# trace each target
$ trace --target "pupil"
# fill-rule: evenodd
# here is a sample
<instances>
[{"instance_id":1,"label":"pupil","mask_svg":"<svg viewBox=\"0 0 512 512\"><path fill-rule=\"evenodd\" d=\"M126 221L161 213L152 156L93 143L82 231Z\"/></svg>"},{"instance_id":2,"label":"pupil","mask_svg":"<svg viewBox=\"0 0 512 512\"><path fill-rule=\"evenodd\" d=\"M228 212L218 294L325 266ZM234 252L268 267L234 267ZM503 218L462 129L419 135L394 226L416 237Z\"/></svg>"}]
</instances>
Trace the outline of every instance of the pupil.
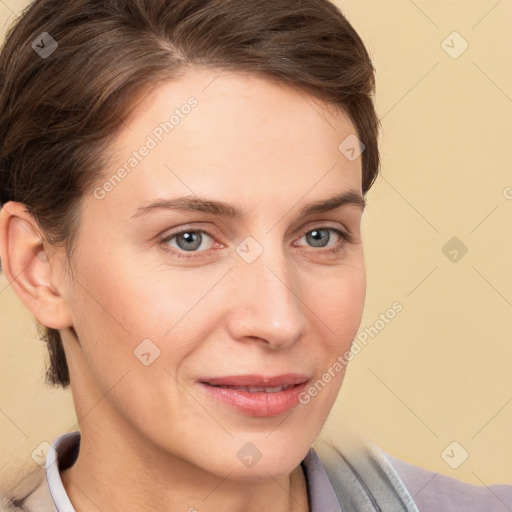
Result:
<instances>
[{"instance_id":1,"label":"pupil","mask_svg":"<svg viewBox=\"0 0 512 512\"><path fill-rule=\"evenodd\" d=\"M327 230L323 229L319 229L309 232L311 233L306 236L308 236L312 239L314 247L321 247L326 244L323 244L322 243L322 238L325 243L329 242L329 233ZM324 234L324 236L321 235Z\"/></svg>"},{"instance_id":2,"label":"pupil","mask_svg":"<svg viewBox=\"0 0 512 512\"><path fill-rule=\"evenodd\" d=\"M182 249L186 251L192 251L198 248L201 244L202 239L200 234L196 232L186 232L181 234L177 238L178 246ZM185 244L181 243L180 244L180 240L185 240Z\"/></svg>"}]
</instances>

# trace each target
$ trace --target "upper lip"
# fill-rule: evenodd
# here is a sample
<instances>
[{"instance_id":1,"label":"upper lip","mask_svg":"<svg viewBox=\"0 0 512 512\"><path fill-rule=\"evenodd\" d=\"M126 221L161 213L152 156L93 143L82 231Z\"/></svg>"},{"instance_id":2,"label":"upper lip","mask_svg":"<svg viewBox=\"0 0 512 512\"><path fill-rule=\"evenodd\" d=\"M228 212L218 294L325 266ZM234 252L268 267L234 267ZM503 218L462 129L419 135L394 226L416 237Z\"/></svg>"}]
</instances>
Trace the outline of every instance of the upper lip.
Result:
<instances>
[{"instance_id":1,"label":"upper lip","mask_svg":"<svg viewBox=\"0 0 512 512\"><path fill-rule=\"evenodd\" d=\"M199 382L206 383L212 385L238 386L245 387L271 387L295 385L303 383L310 379L304 374L289 373L291 374L287 374L272 376L265 376L253 374L249 375L244 375L217 377L208 377L199 379Z\"/></svg>"}]
</instances>

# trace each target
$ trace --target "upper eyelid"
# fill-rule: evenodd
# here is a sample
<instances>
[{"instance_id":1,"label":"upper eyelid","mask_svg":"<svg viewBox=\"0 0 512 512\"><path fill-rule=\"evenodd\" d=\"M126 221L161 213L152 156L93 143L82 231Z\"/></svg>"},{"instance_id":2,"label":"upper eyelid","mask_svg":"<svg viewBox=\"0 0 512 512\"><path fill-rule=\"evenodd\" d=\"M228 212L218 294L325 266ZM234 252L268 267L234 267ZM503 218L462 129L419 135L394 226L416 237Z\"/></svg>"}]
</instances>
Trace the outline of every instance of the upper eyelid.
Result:
<instances>
[{"instance_id":1,"label":"upper eyelid","mask_svg":"<svg viewBox=\"0 0 512 512\"><path fill-rule=\"evenodd\" d=\"M306 226L300 230L302 236L307 233L315 229L322 229L320 228L328 229L328 228L341 231L348 232L351 230L339 222L338 225L333 225L329 223L335 221L310 221ZM162 238L167 238L171 237L176 236L185 232L203 232L207 234L212 237L214 236L209 228L190 226L186 226L184 227L178 228L178 231L168 233L167 235L163 235Z\"/></svg>"},{"instance_id":2,"label":"upper eyelid","mask_svg":"<svg viewBox=\"0 0 512 512\"><path fill-rule=\"evenodd\" d=\"M321 221L317 221L317 223L313 225L309 224L301 230L300 239L308 233L317 229L329 229L334 231L338 231L341 233L339 236L345 235L347 239L352 238L351 232L344 226L341 228L338 226L329 225L328 220L323 223ZM201 227L184 227L175 232L166 235L162 237L162 242L168 242L173 239L177 236L184 233L189 232L199 232L204 233L214 240L216 243L216 237L208 229ZM201 250L196 252L202 252Z\"/></svg>"}]
</instances>

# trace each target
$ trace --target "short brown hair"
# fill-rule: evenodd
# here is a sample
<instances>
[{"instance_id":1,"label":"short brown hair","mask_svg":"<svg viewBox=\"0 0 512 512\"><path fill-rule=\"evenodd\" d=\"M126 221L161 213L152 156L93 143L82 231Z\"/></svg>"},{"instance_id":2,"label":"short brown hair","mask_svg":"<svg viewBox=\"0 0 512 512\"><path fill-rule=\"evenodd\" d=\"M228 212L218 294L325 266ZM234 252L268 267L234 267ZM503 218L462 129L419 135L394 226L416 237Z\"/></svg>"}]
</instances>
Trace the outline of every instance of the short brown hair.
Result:
<instances>
[{"instance_id":1,"label":"short brown hair","mask_svg":"<svg viewBox=\"0 0 512 512\"><path fill-rule=\"evenodd\" d=\"M50 243L63 245L70 259L79 222L80 199L91 190L104 170L109 140L121 127L136 99L158 82L176 79L190 65L256 73L302 90L340 109L348 115L365 147L362 157L362 192L367 193L379 171L378 129L379 123L373 104L375 84L374 68L362 40L338 8L327 0L71 0L37 0L28 6L9 32L0 55L0 205L11 200L23 203L35 218ZM40 338L47 343L50 360L46 382L66 388L69 384L69 372L59 331L38 324ZM33 46L45 31L59 44L54 52L42 59Z\"/></svg>"}]
</instances>

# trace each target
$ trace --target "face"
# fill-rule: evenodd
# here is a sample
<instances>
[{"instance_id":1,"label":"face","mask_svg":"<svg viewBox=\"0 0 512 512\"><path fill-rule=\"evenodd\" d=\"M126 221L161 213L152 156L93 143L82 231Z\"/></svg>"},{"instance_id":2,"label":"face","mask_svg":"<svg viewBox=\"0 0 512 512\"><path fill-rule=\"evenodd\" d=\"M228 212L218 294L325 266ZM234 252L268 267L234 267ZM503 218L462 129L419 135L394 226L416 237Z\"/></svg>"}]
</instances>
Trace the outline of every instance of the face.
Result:
<instances>
[{"instance_id":1,"label":"face","mask_svg":"<svg viewBox=\"0 0 512 512\"><path fill-rule=\"evenodd\" d=\"M72 273L65 286L65 300L73 322L72 329L62 331L72 377L72 386L78 417L86 416L81 430L100 428L168 458L177 457L213 473L244 479L257 479L288 474L299 464L321 429L339 391L344 371L334 364L350 347L360 325L365 293L365 271L360 229L362 208L356 198L361 196L361 159L347 159L337 147L356 130L346 116L335 113L313 97L256 76L196 70L177 81L160 84L138 106L112 144L112 162L94 192L85 196ZM343 195L337 208L304 211L310 206Z\"/></svg>"}]
</instances>

